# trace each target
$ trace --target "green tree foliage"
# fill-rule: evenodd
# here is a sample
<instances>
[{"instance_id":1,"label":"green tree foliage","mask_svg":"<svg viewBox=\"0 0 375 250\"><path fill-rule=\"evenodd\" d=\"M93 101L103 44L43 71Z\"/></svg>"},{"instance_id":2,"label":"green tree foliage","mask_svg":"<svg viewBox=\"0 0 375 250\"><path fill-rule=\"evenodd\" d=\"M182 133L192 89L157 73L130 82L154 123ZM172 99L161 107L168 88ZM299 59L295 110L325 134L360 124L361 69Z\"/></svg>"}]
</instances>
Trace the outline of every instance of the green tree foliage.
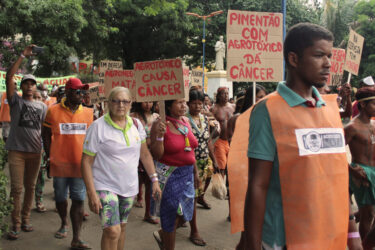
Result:
<instances>
[{"instance_id":1,"label":"green tree foliage","mask_svg":"<svg viewBox=\"0 0 375 250\"><path fill-rule=\"evenodd\" d=\"M80 58L84 58L89 55L92 55L94 62L97 62L103 59L107 58L108 50L110 50L110 38L111 33L115 37L119 32L118 27L115 27L113 22L114 18L113 16L116 12L114 5L115 0L97 0L95 1L83 1L82 7L84 12L84 18L88 24L83 28L79 34L79 40L76 45L77 56Z\"/></svg>"},{"instance_id":2,"label":"green tree foliage","mask_svg":"<svg viewBox=\"0 0 375 250\"><path fill-rule=\"evenodd\" d=\"M187 11L196 13L200 15L206 15L214 11L222 10L225 12L218 16L212 17L210 22L206 26L206 55L205 60L208 68L212 68L215 58L214 46L220 35L224 35L224 40L226 40L226 21L228 9L265 12L282 12L281 1L265 0L233 0L229 1L225 0L216 1L218 0L195 1L191 0ZM321 12L318 1L313 2L313 5L308 3L312 1L302 0L287 0L287 11L286 24L287 28L301 22L319 23L319 17ZM203 34L202 20L195 17L190 17L190 22L194 23L194 30L192 31L195 35L190 37L189 42L189 50L188 54L191 56L187 61L189 65L193 66L202 65L202 32ZM234 93L237 94L238 90L245 89L253 83L241 83L234 83ZM261 83L265 85L269 91L274 90L276 84L272 83Z\"/></svg>"},{"instance_id":3,"label":"green tree foliage","mask_svg":"<svg viewBox=\"0 0 375 250\"><path fill-rule=\"evenodd\" d=\"M324 26L332 32L335 38L334 46L344 48L346 44L345 43L345 39L347 40L348 37L349 25L353 22L354 6L356 2L355 0L325 0L323 3L323 11L320 20L321 20L320 24Z\"/></svg>"},{"instance_id":4,"label":"green tree foliage","mask_svg":"<svg viewBox=\"0 0 375 250\"><path fill-rule=\"evenodd\" d=\"M5 166L5 164L7 161L7 152L4 147L5 144L3 140L0 140L0 201L1 199L0 208L0 237L2 236L3 232L6 232L8 226L6 222L5 223L5 218L9 215L12 209L12 206L10 201L9 200L6 187L8 186L8 180L6 176L3 171Z\"/></svg>"},{"instance_id":5,"label":"green tree foliage","mask_svg":"<svg viewBox=\"0 0 375 250\"><path fill-rule=\"evenodd\" d=\"M206 1L190 1L189 10L190 12L194 12L201 15L206 15L214 11L223 10L223 14L211 18L211 22L206 25L206 44L207 48L206 53L208 62L213 62L215 58L214 46L220 35L226 36L226 22L228 9L249 11L270 12L282 12L281 1L265 0L261 1L253 0L234 0L230 1L222 0L220 1L208 0ZM286 23L288 27L301 22L307 22L318 23L319 19L319 16L315 6L306 4L309 1L293 0L287 0L287 14ZM202 29L202 20L191 16L190 21L198 23L194 31L196 34L196 38L191 38L191 53L194 57L194 61L200 61L197 57L202 56L202 44L201 42L203 30ZM194 51L201 52L199 53L194 53Z\"/></svg>"},{"instance_id":6,"label":"green tree foliage","mask_svg":"<svg viewBox=\"0 0 375 250\"><path fill-rule=\"evenodd\" d=\"M208 66L215 60L214 46L220 35L226 35L226 17L228 9L256 11L281 12L281 1L265 0L208 0L204 1L182 0L98 0L94 1L70 0L0 0L0 24L3 29L0 35L1 39L10 38L15 38L15 34L30 35L33 43L46 47L46 52L38 57L40 63L35 73L39 76L49 76L54 72L61 74L70 73L70 66L67 62L68 57L75 54L80 58L90 56L96 63L102 59L123 60L124 68L131 68L134 62L139 61L176 57L185 57L189 66L202 65L202 20L186 15L186 12L194 12L201 15L206 15L214 11L223 10L223 14L211 18L206 25L206 59ZM306 0L287 0L287 26L302 22L309 22L318 23L320 10L316 1L312 5ZM15 49L14 55L20 53L19 49Z\"/></svg>"},{"instance_id":7,"label":"green tree foliage","mask_svg":"<svg viewBox=\"0 0 375 250\"><path fill-rule=\"evenodd\" d=\"M358 77L354 78L354 80L358 80L370 75L375 76L375 0L366 1L362 0L357 3L354 9L355 13L355 23L353 23L353 27L356 28L356 32L362 35L365 39L364 44L360 66L359 75Z\"/></svg>"},{"instance_id":8,"label":"green tree foliage","mask_svg":"<svg viewBox=\"0 0 375 250\"><path fill-rule=\"evenodd\" d=\"M86 25L86 21L83 16L82 2L79 0L63 0L59 1L51 0L2 0L0 3L0 26L5 28L0 35L2 39L16 40L16 35L21 35L25 38L30 34L32 43L45 47L44 53L38 56L39 63L35 73L39 76L49 76L54 72L64 74L70 72L70 67L67 60L70 55L75 52L74 46L79 39L78 35L82 28Z\"/></svg>"},{"instance_id":9,"label":"green tree foliage","mask_svg":"<svg viewBox=\"0 0 375 250\"><path fill-rule=\"evenodd\" d=\"M137 1L115 0L100 0L93 3L90 1L85 1L83 7L88 24L82 31L80 35L82 38L78 44L78 50L81 55L93 54L94 62L97 62L103 59L123 60L124 68L132 68L135 61L155 60L165 58L180 57L184 56L187 46L187 42L192 24L188 22L185 14L188 4L187 0L168 1L164 0L141 0Z\"/></svg>"},{"instance_id":10,"label":"green tree foliage","mask_svg":"<svg viewBox=\"0 0 375 250\"><path fill-rule=\"evenodd\" d=\"M187 0L167 1L155 1L150 4L148 0L143 1L137 1L137 4L133 4L123 3L122 1L116 2L115 7L118 10L114 17L115 24L121 32L118 34L110 36L111 44L111 49L108 53L109 57L116 57L123 58L124 64L127 68L132 68L134 62L138 61L153 60L167 58L180 57L184 56L187 48L188 39L192 25L188 22L185 14L188 4Z\"/></svg>"}]
</instances>

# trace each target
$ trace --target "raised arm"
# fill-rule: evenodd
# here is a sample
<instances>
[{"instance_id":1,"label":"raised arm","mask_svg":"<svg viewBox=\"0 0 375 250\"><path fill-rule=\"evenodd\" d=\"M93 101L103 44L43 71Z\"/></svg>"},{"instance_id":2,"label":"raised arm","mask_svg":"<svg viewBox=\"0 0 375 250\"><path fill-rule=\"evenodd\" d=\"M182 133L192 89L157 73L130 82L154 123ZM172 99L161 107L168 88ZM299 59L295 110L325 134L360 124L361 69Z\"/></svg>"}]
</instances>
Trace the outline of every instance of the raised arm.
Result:
<instances>
[{"instance_id":1,"label":"raised arm","mask_svg":"<svg viewBox=\"0 0 375 250\"><path fill-rule=\"evenodd\" d=\"M340 91L339 95L342 96L343 100L345 99L346 101L345 110L342 112L340 112L340 116L343 118L349 117L349 119L352 115L352 109L351 92L351 87L349 83L346 83L342 88Z\"/></svg>"},{"instance_id":2,"label":"raised arm","mask_svg":"<svg viewBox=\"0 0 375 250\"><path fill-rule=\"evenodd\" d=\"M34 45L28 45L24 50L13 65L11 66L7 72L6 77L6 88L7 98L9 101L14 94L16 90L15 89L15 82L13 78L20 66L24 58L27 57L32 56L32 48L36 46Z\"/></svg>"},{"instance_id":3,"label":"raised arm","mask_svg":"<svg viewBox=\"0 0 375 250\"><path fill-rule=\"evenodd\" d=\"M164 152L164 135L166 131L166 124L164 123L159 119L153 123L151 130L151 136L150 134L151 139L151 143L150 147L151 153L154 159L158 160L163 156Z\"/></svg>"}]
</instances>

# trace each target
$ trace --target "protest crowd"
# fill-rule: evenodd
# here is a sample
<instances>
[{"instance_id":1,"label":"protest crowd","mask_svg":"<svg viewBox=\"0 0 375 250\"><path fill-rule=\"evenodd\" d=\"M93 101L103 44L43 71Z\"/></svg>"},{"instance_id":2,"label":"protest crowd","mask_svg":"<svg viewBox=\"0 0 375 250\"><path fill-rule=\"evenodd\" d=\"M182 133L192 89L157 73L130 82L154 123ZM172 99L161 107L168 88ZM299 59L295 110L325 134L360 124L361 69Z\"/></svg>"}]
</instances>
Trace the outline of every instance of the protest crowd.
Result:
<instances>
[{"instance_id":1,"label":"protest crowd","mask_svg":"<svg viewBox=\"0 0 375 250\"><path fill-rule=\"evenodd\" d=\"M197 206L210 210L212 205L204 198L209 186L216 198L228 200L229 213L226 219L231 223L232 232L241 232L241 240L232 248L277 250L288 249L332 249L369 250L375 247L374 207L375 201L375 124L375 85L372 76L363 79L352 104L352 88L348 82L333 90L327 83L330 72L333 41L333 35L323 27L303 22L290 28L285 38L282 51L287 71L286 80L279 83L276 90L270 94L259 84L240 93L231 104L228 87L217 88L215 101L198 86L190 87L184 96L159 102L149 99L138 102L129 87L117 86L106 90L105 102L92 103L88 93L89 85L74 77L49 92L46 85L37 83L36 77L28 73L23 76L18 89L14 76L25 58L32 56L35 45L28 45L6 73L6 90L1 99L0 117L2 121L2 135L8 155L12 204L11 223L7 239L22 241L21 234L34 231L30 214L33 207L40 213L47 211L43 201L45 178L53 178L54 197L57 214L54 236L59 239L68 238L68 230L72 229L71 249L91 249L90 243L81 238L81 227L87 213L83 208L86 200L91 211L100 217L101 249L125 249L126 230L132 230L132 225L126 226L132 207L144 208L144 222L160 225L160 229L152 233L156 244L161 250L175 250L176 229L190 225L190 241L197 246L207 246L199 231L197 221L202 220L197 213ZM346 155L346 144L350 150L352 162L348 163ZM173 93L184 93L174 85ZM172 74L165 81L179 77ZM147 89L141 97L148 98Z\"/></svg>"}]
</instances>

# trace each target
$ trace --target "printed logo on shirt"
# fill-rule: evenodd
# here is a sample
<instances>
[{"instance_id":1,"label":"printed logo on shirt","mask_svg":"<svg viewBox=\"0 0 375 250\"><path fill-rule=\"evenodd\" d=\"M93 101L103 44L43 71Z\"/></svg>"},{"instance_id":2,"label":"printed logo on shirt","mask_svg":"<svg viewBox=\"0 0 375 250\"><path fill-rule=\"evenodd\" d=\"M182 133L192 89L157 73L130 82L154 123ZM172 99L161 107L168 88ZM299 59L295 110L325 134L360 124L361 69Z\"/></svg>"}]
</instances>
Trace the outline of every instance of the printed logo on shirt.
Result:
<instances>
[{"instance_id":1,"label":"printed logo on shirt","mask_svg":"<svg viewBox=\"0 0 375 250\"><path fill-rule=\"evenodd\" d=\"M27 105L25 102L22 106L21 112L20 113L19 126L22 127L33 129L40 129L41 124L41 120L40 115L42 112L42 110L34 107L35 106Z\"/></svg>"},{"instance_id":2,"label":"printed logo on shirt","mask_svg":"<svg viewBox=\"0 0 375 250\"><path fill-rule=\"evenodd\" d=\"M319 154L332 153L342 153L346 152L345 148L345 144L343 130L340 128L313 128L309 129L296 129L295 132L300 156Z\"/></svg>"},{"instance_id":3,"label":"printed logo on shirt","mask_svg":"<svg viewBox=\"0 0 375 250\"><path fill-rule=\"evenodd\" d=\"M4 99L4 104L8 104L8 99Z\"/></svg>"},{"instance_id":4,"label":"printed logo on shirt","mask_svg":"<svg viewBox=\"0 0 375 250\"><path fill-rule=\"evenodd\" d=\"M86 134L87 124L85 123L61 123L59 124L60 130L60 134Z\"/></svg>"}]
</instances>

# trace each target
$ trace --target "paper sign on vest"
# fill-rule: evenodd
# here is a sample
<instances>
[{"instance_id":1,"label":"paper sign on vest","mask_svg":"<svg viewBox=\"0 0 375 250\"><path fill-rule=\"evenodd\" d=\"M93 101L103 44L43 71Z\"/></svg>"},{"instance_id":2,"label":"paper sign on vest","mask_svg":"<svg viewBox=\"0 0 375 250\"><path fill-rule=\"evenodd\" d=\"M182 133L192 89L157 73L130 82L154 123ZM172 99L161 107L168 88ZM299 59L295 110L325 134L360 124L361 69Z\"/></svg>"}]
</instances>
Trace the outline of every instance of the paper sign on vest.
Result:
<instances>
[{"instance_id":1,"label":"paper sign on vest","mask_svg":"<svg viewBox=\"0 0 375 250\"><path fill-rule=\"evenodd\" d=\"M86 134L87 126L87 124L85 123L59 123L60 133L61 134L66 134L64 135L71 134Z\"/></svg>"},{"instance_id":2,"label":"paper sign on vest","mask_svg":"<svg viewBox=\"0 0 375 250\"><path fill-rule=\"evenodd\" d=\"M301 156L330 153L345 153L345 144L343 130L340 128L308 128L306 129L296 129L295 132L300 156Z\"/></svg>"}]
</instances>

